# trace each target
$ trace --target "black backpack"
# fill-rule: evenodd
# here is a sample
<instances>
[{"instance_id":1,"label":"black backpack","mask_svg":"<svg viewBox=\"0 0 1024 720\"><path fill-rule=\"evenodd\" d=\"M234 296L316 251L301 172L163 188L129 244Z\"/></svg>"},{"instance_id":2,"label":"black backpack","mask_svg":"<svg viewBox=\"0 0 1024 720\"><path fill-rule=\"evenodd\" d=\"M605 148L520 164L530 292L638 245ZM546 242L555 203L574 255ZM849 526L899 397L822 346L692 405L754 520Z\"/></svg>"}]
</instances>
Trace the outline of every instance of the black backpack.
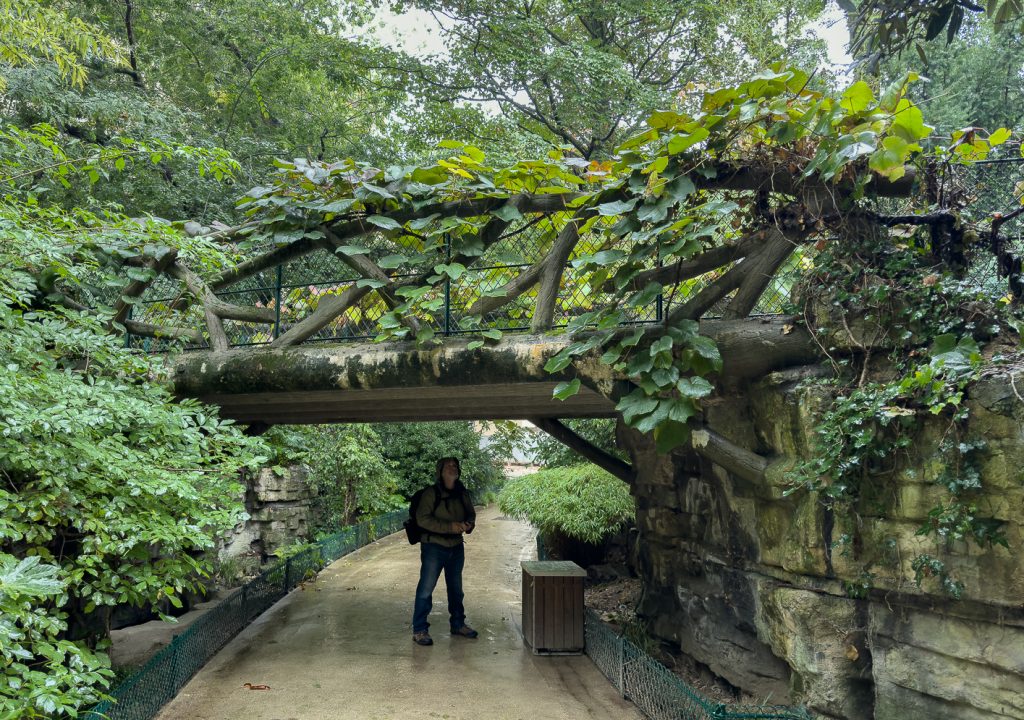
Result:
<instances>
[{"instance_id":1,"label":"black backpack","mask_svg":"<svg viewBox=\"0 0 1024 720\"><path fill-rule=\"evenodd\" d=\"M419 543L425 531L416 521L416 516L419 504L425 491L434 486L427 486L414 493L410 500L409 509L409 518L402 523L407 536L408 542L413 545ZM435 500L434 511L435 513L441 501L440 493L435 493Z\"/></svg>"},{"instance_id":2,"label":"black backpack","mask_svg":"<svg viewBox=\"0 0 1024 720\"><path fill-rule=\"evenodd\" d=\"M431 487L436 487L436 484L419 489L410 499L409 512L409 518L402 523L407 536L408 542L413 545L419 543L425 531L416 521L416 516L419 504L425 491ZM440 492L435 494L435 500L434 507L432 512L436 512L442 500ZM466 494L463 489L459 494L460 501L465 504L466 500Z\"/></svg>"}]
</instances>

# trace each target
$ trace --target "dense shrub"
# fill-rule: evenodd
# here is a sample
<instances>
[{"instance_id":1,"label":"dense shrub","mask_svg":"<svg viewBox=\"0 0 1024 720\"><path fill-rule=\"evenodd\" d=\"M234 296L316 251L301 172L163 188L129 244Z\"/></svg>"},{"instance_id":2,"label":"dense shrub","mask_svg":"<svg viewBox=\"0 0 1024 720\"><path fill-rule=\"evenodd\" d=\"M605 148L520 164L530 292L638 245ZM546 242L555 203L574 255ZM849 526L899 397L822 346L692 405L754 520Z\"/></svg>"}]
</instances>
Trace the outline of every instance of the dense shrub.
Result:
<instances>
[{"instance_id":1,"label":"dense shrub","mask_svg":"<svg viewBox=\"0 0 1024 720\"><path fill-rule=\"evenodd\" d=\"M382 453L381 439L370 426L362 424L335 424L303 427L273 428L266 437L274 452L272 461L278 465L301 463L309 468L308 482L319 492L315 502L318 520L314 530L329 534L364 517L379 515L403 506L406 500L399 492L396 465Z\"/></svg>"},{"instance_id":2,"label":"dense shrub","mask_svg":"<svg viewBox=\"0 0 1024 720\"><path fill-rule=\"evenodd\" d=\"M324 425L312 429L308 457L310 483L319 490L318 502L324 530L334 531L343 526L357 521L359 517L378 515L401 507L406 502L399 493L395 464L383 455L379 436L368 425Z\"/></svg>"},{"instance_id":3,"label":"dense shrub","mask_svg":"<svg viewBox=\"0 0 1024 720\"><path fill-rule=\"evenodd\" d=\"M500 488L504 478L502 470L493 453L487 449L480 447L480 435L470 422L381 423L372 426L379 437L381 453L396 464L398 493L410 497L416 490L434 481L436 462L440 457L453 456L461 460L462 480L477 502L486 502L489 496Z\"/></svg>"},{"instance_id":4,"label":"dense shrub","mask_svg":"<svg viewBox=\"0 0 1024 720\"><path fill-rule=\"evenodd\" d=\"M564 535L588 543L599 543L634 517L634 504L627 484L594 465L582 464L573 466L548 469L508 481L498 496L500 510L509 516L530 521L544 536Z\"/></svg>"}]
</instances>

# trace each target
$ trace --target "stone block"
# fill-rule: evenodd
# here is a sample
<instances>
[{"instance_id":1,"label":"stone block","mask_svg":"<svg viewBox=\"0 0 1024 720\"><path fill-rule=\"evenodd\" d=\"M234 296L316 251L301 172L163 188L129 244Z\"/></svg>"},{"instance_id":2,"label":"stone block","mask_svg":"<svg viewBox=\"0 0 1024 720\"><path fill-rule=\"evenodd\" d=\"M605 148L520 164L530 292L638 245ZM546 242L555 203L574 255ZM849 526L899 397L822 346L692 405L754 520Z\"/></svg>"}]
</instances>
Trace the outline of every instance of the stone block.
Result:
<instances>
[{"instance_id":1,"label":"stone block","mask_svg":"<svg viewBox=\"0 0 1024 720\"><path fill-rule=\"evenodd\" d=\"M876 717L880 720L980 720L984 718L1024 720L1024 628L967 620L912 610L892 612L885 605L873 603L870 612L870 629L873 647L873 675L876 686Z\"/></svg>"},{"instance_id":2,"label":"stone block","mask_svg":"<svg viewBox=\"0 0 1024 720\"><path fill-rule=\"evenodd\" d=\"M871 720L873 692L870 673L871 660L860 610L855 600L792 587L763 583L760 587L760 612L757 618L757 627L776 655L784 659L792 670L793 699L805 703L813 710L852 720Z\"/></svg>"},{"instance_id":3,"label":"stone block","mask_svg":"<svg viewBox=\"0 0 1024 720\"><path fill-rule=\"evenodd\" d=\"M744 573L720 566L708 566L702 578L696 578L676 587L677 608L676 632L681 650L706 665L719 676L757 696L773 698L773 703L789 696L790 667L772 652L771 648L759 638L755 620L759 612L755 580Z\"/></svg>"},{"instance_id":4,"label":"stone block","mask_svg":"<svg viewBox=\"0 0 1024 720\"><path fill-rule=\"evenodd\" d=\"M252 488L259 502L289 502L307 500L315 497L316 493L307 481L307 470L299 465L287 468L286 472L280 475L270 468L264 468L259 471L253 481Z\"/></svg>"}]
</instances>

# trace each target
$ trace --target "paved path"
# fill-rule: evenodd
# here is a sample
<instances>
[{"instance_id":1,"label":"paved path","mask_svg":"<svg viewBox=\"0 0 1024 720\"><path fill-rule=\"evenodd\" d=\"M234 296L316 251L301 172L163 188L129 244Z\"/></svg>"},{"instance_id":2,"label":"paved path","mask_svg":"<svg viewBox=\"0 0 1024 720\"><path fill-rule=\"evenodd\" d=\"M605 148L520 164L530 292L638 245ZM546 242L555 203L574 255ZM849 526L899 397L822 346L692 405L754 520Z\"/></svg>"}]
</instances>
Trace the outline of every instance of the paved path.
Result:
<instances>
[{"instance_id":1,"label":"paved path","mask_svg":"<svg viewBox=\"0 0 1024 720\"><path fill-rule=\"evenodd\" d=\"M431 624L435 645L423 648L411 642L410 620L419 564L419 548L409 546L402 535L394 535L339 560L321 573L317 581L290 594L229 643L158 716L160 720L301 720L328 719L572 720L579 718L614 720L642 718L632 705L622 699L587 657L536 657L521 643L520 560L535 558L534 531L524 523L501 519L493 508L480 513L478 529L468 538L464 579L468 622L481 632L477 641L448 636L443 576L435 592ZM246 690L244 683L269 685L271 690Z\"/></svg>"}]
</instances>

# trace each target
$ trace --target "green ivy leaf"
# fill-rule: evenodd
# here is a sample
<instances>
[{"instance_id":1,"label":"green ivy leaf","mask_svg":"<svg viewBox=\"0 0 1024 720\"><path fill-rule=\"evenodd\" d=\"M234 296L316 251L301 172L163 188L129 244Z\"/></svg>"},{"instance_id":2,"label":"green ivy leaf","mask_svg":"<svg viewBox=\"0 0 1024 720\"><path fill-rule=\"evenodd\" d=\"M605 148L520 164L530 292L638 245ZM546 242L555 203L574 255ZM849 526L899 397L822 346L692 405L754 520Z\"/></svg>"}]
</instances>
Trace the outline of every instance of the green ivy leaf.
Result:
<instances>
[{"instance_id":1,"label":"green ivy leaf","mask_svg":"<svg viewBox=\"0 0 1024 720\"><path fill-rule=\"evenodd\" d=\"M368 287L372 289L377 289L385 286L389 283L376 279L364 278L356 281L356 286L360 288Z\"/></svg>"},{"instance_id":2,"label":"green ivy leaf","mask_svg":"<svg viewBox=\"0 0 1024 720\"><path fill-rule=\"evenodd\" d=\"M523 219L523 215L515 205L511 203L507 203L490 212L491 215L500 219L506 222L514 222Z\"/></svg>"},{"instance_id":3,"label":"green ivy leaf","mask_svg":"<svg viewBox=\"0 0 1024 720\"><path fill-rule=\"evenodd\" d=\"M679 134L672 137L667 146L667 152L671 155L680 154L708 137L710 133L705 127L698 127L687 134Z\"/></svg>"},{"instance_id":4,"label":"green ivy leaf","mask_svg":"<svg viewBox=\"0 0 1024 720\"><path fill-rule=\"evenodd\" d=\"M445 273L453 280L457 280L466 272L466 267L459 263L453 263L449 264L439 264L433 267L434 271L440 275Z\"/></svg>"},{"instance_id":5,"label":"green ivy leaf","mask_svg":"<svg viewBox=\"0 0 1024 720\"><path fill-rule=\"evenodd\" d=\"M377 262L378 266L384 269L392 269L397 268L410 261L407 256L399 254L392 254L383 257Z\"/></svg>"},{"instance_id":6,"label":"green ivy leaf","mask_svg":"<svg viewBox=\"0 0 1024 720\"><path fill-rule=\"evenodd\" d=\"M388 230L394 230L399 229L403 226L392 218L380 215L371 215L366 218L367 222L378 227Z\"/></svg>"},{"instance_id":7,"label":"green ivy leaf","mask_svg":"<svg viewBox=\"0 0 1024 720\"><path fill-rule=\"evenodd\" d=\"M841 97L840 106L850 114L857 114L862 112L868 108L874 101L874 96L870 86L865 81L857 81L846 90Z\"/></svg>"},{"instance_id":8,"label":"green ivy leaf","mask_svg":"<svg viewBox=\"0 0 1024 720\"><path fill-rule=\"evenodd\" d=\"M433 186L442 184L450 180L450 175L444 168L437 166L427 168L417 168L409 175L411 181L428 185Z\"/></svg>"},{"instance_id":9,"label":"green ivy leaf","mask_svg":"<svg viewBox=\"0 0 1024 720\"><path fill-rule=\"evenodd\" d=\"M546 362L544 369L547 373L555 373L560 371L567 367L572 362L572 355L566 349L561 351Z\"/></svg>"},{"instance_id":10,"label":"green ivy leaf","mask_svg":"<svg viewBox=\"0 0 1024 720\"><path fill-rule=\"evenodd\" d=\"M687 398L696 399L708 396L713 393L714 387L704 378L700 376L681 378L676 384L676 386L681 395Z\"/></svg>"},{"instance_id":11,"label":"green ivy leaf","mask_svg":"<svg viewBox=\"0 0 1024 720\"><path fill-rule=\"evenodd\" d=\"M347 255L363 255L368 254L371 252L368 248L361 246L343 245L336 248L335 252Z\"/></svg>"},{"instance_id":12,"label":"green ivy leaf","mask_svg":"<svg viewBox=\"0 0 1024 720\"><path fill-rule=\"evenodd\" d=\"M553 392L553 397L560 400L565 400L577 394L579 391L581 384L580 379L576 378L571 381L558 383Z\"/></svg>"},{"instance_id":13,"label":"green ivy leaf","mask_svg":"<svg viewBox=\"0 0 1024 720\"><path fill-rule=\"evenodd\" d=\"M681 175L665 185L664 194L677 203L682 201L687 197L696 191L696 187L690 178L685 175Z\"/></svg>"},{"instance_id":14,"label":"green ivy leaf","mask_svg":"<svg viewBox=\"0 0 1024 720\"><path fill-rule=\"evenodd\" d=\"M601 251L591 255L584 255L572 261L572 265L578 268L587 265L608 265L620 261L626 257L626 253L621 250L614 249Z\"/></svg>"},{"instance_id":15,"label":"green ivy leaf","mask_svg":"<svg viewBox=\"0 0 1024 720\"><path fill-rule=\"evenodd\" d=\"M355 199L349 198L345 198L331 202L320 207L319 210L325 213L332 213L339 214L344 213L351 209L357 202Z\"/></svg>"},{"instance_id":16,"label":"green ivy leaf","mask_svg":"<svg viewBox=\"0 0 1024 720\"><path fill-rule=\"evenodd\" d=\"M638 198L609 202L598 205L597 209L600 215L605 216L615 216L630 212L634 209L638 201Z\"/></svg>"},{"instance_id":17,"label":"green ivy leaf","mask_svg":"<svg viewBox=\"0 0 1024 720\"><path fill-rule=\"evenodd\" d=\"M667 453L676 448L688 443L690 439L690 432L689 428L686 424L672 420L668 420L657 427L654 431L654 435L658 452L663 453Z\"/></svg>"},{"instance_id":18,"label":"green ivy leaf","mask_svg":"<svg viewBox=\"0 0 1024 720\"><path fill-rule=\"evenodd\" d=\"M616 408L622 415L624 420L627 424L632 425L635 419L639 416L645 415L653 411L658 405L658 399L649 397L641 390L637 389L632 392L620 400Z\"/></svg>"},{"instance_id":19,"label":"green ivy leaf","mask_svg":"<svg viewBox=\"0 0 1024 720\"><path fill-rule=\"evenodd\" d=\"M673 345L673 338L668 335L664 335L653 342L649 349L650 356L653 357L664 352L671 352Z\"/></svg>"},{"instance_id":20,"label":"green ivy leaf","mask_svg":"<svg viewBox=\"0 0 1024 720\"><path fill-rule=\"evenodd\" d=\"M1002 144L1009 140L1012 134L1010 130L1004 127L1002 127L991 133L988 139L989 144L994 147Z\"/></svg>"}]
</instances>

